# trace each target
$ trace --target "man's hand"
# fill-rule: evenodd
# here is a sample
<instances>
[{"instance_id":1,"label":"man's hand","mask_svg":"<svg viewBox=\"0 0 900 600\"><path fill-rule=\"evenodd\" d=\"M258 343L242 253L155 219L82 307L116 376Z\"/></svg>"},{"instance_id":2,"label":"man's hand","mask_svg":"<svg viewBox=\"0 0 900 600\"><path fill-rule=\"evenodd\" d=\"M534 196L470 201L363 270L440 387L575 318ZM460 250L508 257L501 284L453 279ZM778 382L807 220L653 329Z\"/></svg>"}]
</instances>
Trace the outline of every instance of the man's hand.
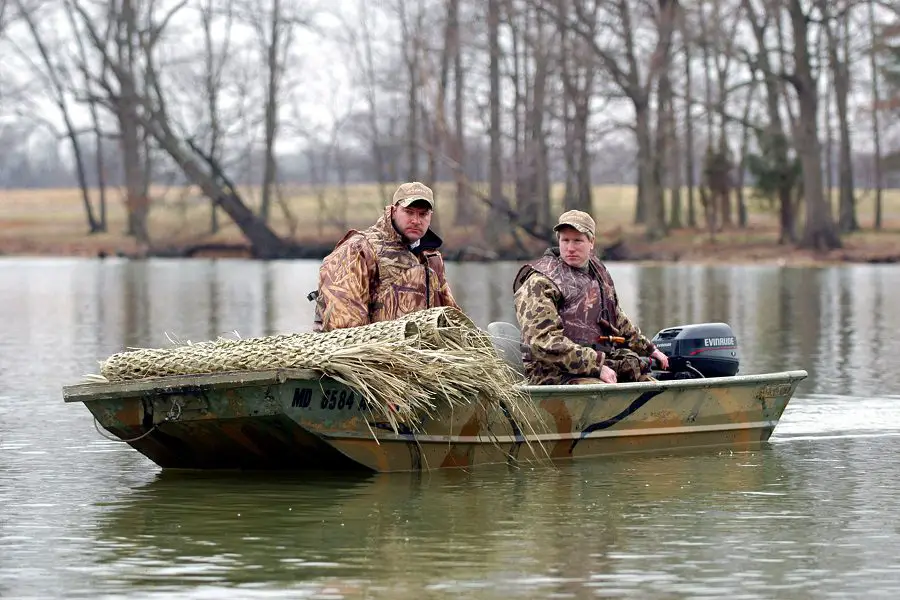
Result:
<instances>
[{"instance_id":1,"label":"man's hand","mask_svg":"<svg viewBox=\"0 0 900 600\"><path fill-rule=\"evenodd\" d=\"M603 382L612 384L617 382L617 376L614 370L604 364L603 366L601 366L600 378Z\"/></svg>"},{"instance_id":2,"label":"man's hand","mask_svg":"<svg viewBox=\"0 0 900 600\"><path fill-rule=\"evenodd\" d=\"M667 370L669 366L668 357L656 348L650 356L651 359L655 359L661 366L663 370Z\"/></svg>"}]
</instances>

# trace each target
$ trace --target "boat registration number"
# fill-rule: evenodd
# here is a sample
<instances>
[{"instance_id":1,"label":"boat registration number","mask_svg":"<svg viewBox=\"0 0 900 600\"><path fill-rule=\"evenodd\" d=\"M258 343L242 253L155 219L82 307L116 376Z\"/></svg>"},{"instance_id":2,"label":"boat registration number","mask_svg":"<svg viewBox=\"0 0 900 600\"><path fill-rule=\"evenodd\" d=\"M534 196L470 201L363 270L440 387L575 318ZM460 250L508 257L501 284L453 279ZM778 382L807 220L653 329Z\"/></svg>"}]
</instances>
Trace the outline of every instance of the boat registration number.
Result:
<instances>
[{"instance_id":1,"label":"boat registration number","mask_svg":"<svg viewBox=\"0 0 900 600\"><path fill-rule=\"evenodd\" d=\"M321 395L317 403L319 408L323 410L353 410L362 411L368 408L364 397L349 389L327 389L322 391ZM314 389L310 388L295 388L291 403L291 408L312 408L314 404L313 399L314 393Z\"/></svg>"},{"instance_id":2,"label":"boat registration number","mask_svg":"<svg viewBox=\"0 0 900 600\"><path fill-rule=\"evenodd\" d=\"M777 384L770 384L762 387L757 394L758 398L762 399L783 397L790 394L792 386L788 383L781 383Z\"/></svg>"}]
</instances>

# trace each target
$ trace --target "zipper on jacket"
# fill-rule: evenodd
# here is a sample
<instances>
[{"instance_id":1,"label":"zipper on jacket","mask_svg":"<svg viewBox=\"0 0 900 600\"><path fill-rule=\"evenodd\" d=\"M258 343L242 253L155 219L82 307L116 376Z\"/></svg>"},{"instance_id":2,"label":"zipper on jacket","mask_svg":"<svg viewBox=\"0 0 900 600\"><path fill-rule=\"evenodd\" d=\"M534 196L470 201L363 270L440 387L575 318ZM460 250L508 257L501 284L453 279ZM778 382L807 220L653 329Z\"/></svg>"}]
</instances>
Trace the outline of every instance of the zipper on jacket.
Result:
<instances>
[{"instance_id":1,"label":"zipper on jacket","mask_svg":"<svg viewBox=\"0 0 900 600\"><path fill-rule=\"evenodd\" d=\"M426 309L431 308L430 287L430 280L429 257L426 255L424 255L425 282L426 302Z\"/></svg>"}]
</instances>

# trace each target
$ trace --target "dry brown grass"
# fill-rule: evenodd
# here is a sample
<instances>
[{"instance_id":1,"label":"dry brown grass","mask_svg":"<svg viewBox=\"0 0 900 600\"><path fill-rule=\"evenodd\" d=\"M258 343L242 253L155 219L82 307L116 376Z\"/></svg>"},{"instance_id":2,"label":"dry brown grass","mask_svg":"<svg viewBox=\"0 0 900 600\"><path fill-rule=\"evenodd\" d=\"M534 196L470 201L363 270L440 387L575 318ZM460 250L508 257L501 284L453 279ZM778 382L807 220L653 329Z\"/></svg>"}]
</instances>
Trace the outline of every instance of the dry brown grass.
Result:
<instances>
[{"instance_id":1,"label":"dry brown grass","mask_svg":"<svg viewBox=\"0 0 900 600\"><path fill-rule=\"evenodd\" d=\"M99 252L130 254L136 250L132 239L125 235L126 219L122 191L114 188L108 192L108 233L87 236L87 221L78 189L40 189L36 190L0 190L0 254L95 255ZM632 225L636 195L635 186L595 186L593 212L600 231L598 242L604 246L623 239L636 256L669 260L739 260L745 255L762 260L777 259L786 249L777 245L777 214L758 200L750 200L749 229L732 229L717 235L714 243L702 229L676 231L667 239L652 245L644 242L641 228ZM281 189L282 202L273 205L271 223L276 232L312 244L332 244L349 228L363 228L374 222L394 187L381 190L374 183L337 187L288 186ZM221 212L219 233L210 235L210 205L194 188L152 188L153 205L149 217L150 234L155 246L174 246L203 243L239 244L244 241L237 227ZM893 239L900 230L900 190L886 191L884 203L884 230L872 232L874 193L864 190L859 192L858 218L865 231L844 238L847 246L855 252L900 253ZM482 241L482 227L452 227L455 214L454 183L435 185L437 202L436 227L450 249L471 246L491 247ZM562 186L553 187L554 215L561 211ZM249 203L257 203L255 190L243 190ZM475 199L476 210L483 215L486 207Z\"/></svg>"},{"instance_id":2,"label":"dry brown grass","mask_svg":"<svg viewBox=\"0 0 900 600\"><path fill-rule=\"evenodd\" d=\"M466 315L454 308L439 307L420 311L389 321L319 333L310 332L241 339L226 339L177 345L171 348L151 348L133 349L115 354L101 364L101 374L89 377L90 381L114 382L171 376L278 369L308 369L355 389L365 399L369 418L389 423L395 434L403 427L419 432L426 419L441 419L455 408L471 406L479 407L487 422L508 421L526 436L526 442L540 444L536 434L547 432L535 405L518 385L526 381L497 354L487 333L479 329Z\"/></svg>"}]
</instances>

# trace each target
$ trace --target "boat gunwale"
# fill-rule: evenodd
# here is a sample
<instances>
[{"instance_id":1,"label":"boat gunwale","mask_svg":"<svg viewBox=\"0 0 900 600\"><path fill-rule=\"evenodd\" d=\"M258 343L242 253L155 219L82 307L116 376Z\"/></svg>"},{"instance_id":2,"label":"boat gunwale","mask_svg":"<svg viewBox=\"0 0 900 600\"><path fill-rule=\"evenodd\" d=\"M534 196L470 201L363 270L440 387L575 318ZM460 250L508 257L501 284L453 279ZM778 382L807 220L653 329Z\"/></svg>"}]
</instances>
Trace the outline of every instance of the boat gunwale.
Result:
<instances>
[{"instance_id":1,"label":"boat gunwale","mask_svg":"<svg viewBox=\"0 0 900 600\"><path fill-rule=\"evenodd\" d=\"M111 382L86 382L63 387L64 402L81 402L92 400L110 399L135 394L176 394L190 391L248 387L272 384L281 384L290 380L312 380L329 379L310 369L274 368L276 369L231 371L185 375L175 375Z\"/></svg>"},{"instance_id":2,"label":"boat gunwale","mask_svg":"<svg viewBox=\"0 0 900 600\"><path fill-rule=\"evenodd\" d=\"M225 388L236 388L285 383L291 381L310 381L335 380L312 369L277 368L257 371L248 370L186 375L177 375L113 382L86 382L62 387L64 402L81 402L119 398L130 395L170 395ZM607 384L561 385L522 385L517 387L534 398L560 394L584 396L607 394L617 391L651 391L671 389L684 389L738 385L750 385L775 381L788 381L792 383L807 378L807 370L789 370L768 373L711 378Z\"/></svg>"},{"instance_id":3,"label":"boat gunwale","mask_svg":"<svg viewBox=\"0 0 900 600\"><path fill-rule=\"evenodd\" d=\"M521 386L533 396L539 396L564 394L569 395L577 391L579 395L594 394L603 394L614 390L643 391L713 387L721 387L725 385L749 385L787 380L791 382L800 381L808 377L808 371L800 369L747 375L740 375L720 377L642 382L633 382L610 384L605 383L573 385L531 385Z\"/></svg>"}]
</instances>

